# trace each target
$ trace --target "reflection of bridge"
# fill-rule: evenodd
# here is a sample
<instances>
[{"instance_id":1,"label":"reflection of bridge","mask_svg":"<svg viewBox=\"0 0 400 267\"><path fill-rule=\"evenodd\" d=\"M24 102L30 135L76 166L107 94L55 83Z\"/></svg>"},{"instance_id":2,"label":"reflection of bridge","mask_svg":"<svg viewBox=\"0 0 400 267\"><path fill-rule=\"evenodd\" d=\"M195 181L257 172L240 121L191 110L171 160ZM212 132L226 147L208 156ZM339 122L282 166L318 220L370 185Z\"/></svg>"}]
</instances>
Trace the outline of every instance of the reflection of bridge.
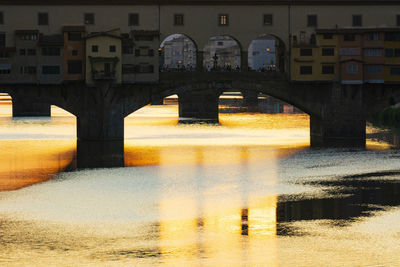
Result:
<instances>
[{"instance_id":1,"label":"reflection of bridge","mask_svg":"<svg viewBox=\"0 0 400 267\"><path fill-rule=\"evenodd\" d=\"M100 166L116 159L118 163L109 165L123 165L124 118L130 114L155 100L174 94L179 95L179 112L181 117L188 117L218 121L218 98L225 91L235 89L241 91L245 94L249 92L261 92L291 104L310 115L311 139L311 146L365 146L365 121L367 115L393 103L400 102L400 87L392 85L341 85L334 83L290 83L281 75L277 73L233 72L214 73L180 72L177 73L161 73L159 84L137 84L114 87L111 81L98 81L95 88L90 88L82 84L46 85L3 85L1 91L10 94L13 100L13 109L23 106L28 100L32 103L49 103L60 107L75 115L77 119L78 150L83 149L89 151L94 147L99 151L99 141L102 148L100 154L107 154L111 151L112 156L103 158Z\"/></svg>"}]
</instances>

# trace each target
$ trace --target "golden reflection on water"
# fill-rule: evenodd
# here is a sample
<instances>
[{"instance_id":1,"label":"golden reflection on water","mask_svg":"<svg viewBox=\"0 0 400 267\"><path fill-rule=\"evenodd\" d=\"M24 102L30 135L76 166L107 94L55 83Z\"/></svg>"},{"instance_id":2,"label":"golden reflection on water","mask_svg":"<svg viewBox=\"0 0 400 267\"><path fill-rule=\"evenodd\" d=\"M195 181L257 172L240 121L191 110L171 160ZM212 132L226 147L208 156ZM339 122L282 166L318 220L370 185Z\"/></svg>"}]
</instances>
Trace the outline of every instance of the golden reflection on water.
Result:
<instances>
[{"instance_id":1,"label":"golden reflection on water","mask_svg":"<svg viewBox=\"0 0 400 267\"><path fill-rule=\"evenodd\" d=\"M75 154L76 142L73 140L0 140L0 159L0 191L9 190L14 190L51 179L56 174L64 170L73 161Z\"/></svg>"}]
</instances>

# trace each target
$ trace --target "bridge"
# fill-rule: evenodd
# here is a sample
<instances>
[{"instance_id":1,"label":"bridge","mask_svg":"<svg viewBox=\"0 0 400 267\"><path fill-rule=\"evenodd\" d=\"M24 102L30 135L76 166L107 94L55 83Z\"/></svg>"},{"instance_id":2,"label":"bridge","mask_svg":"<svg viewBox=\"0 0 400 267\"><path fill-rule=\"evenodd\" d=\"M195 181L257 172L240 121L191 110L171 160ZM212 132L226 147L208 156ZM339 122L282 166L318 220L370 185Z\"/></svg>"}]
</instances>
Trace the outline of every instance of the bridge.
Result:
<instances>
[{"instance_id":1,"label":"bridge","mask_svg":"<svg viewBox=\"0 0 400 267\"><path fill-rule=\"evenodd\" d=\"M83 167L110 166L123 166L124 117L149 104L156 99L160 99L175 94L179 96L179 111L180 117L187 117L218 122L218 99L223 92L234 89L244 92L260 92L271 96L293 105L306 113L310 116L310 135L311 147L365 147L366 118L371 114L394 103L400 102L400 86L383 84L342 85L337 83L297 83L289 82L281 73L239 72L166 72L160 74L160 82L152 84L134 84L117 86L108 80L100 80L96 82L96 87L88 87L82 83L76 83L57 85L1 85L0 91L10 95L13 102L13 109L18 109L18 105L24 105L28 100L37 105L44 104L49 104L57 106L75 115L77 119L78 156L87 158L86 162L82 157L79 161ZM84 152L97 151L99 156L93 163L93 154Z\"/></svg>"}]
</instances>

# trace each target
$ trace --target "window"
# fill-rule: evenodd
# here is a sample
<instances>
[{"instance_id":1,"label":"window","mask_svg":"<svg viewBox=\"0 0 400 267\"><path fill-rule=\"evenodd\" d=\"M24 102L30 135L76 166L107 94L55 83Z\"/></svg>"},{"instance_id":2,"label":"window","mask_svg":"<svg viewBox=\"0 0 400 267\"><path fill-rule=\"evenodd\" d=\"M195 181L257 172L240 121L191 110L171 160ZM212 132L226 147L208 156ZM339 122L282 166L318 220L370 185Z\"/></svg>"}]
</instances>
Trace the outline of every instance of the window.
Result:
<instances>
[{"instance_id":1,"label":"window","mask_svg":"<svg viewBox=\"0 0 400 267\"><path fill-rule=\"evenodd\" d=\"M61 52L60 53L60 48L56 47L43 47L42 50L42 55L45 56L60 56Z\"/></svg>"},{"instance_id":2,"label":"window","mask_svg":"<svg viewBox=\"0 0 400 267\"><path fill-rule=\"evenodd\" d=\"M394 56L393 51L393 49L385 49L385 57L393 57Z\"/></svg>"},{"instance_id":3,"label":"window","mask_svg":"<svg viewBox=\"0 0 400 267\"><path fill-rule=\"evenodd\" d=\"M0 75L6 75L10 74L11 70L12 69L6 68L8 69L0 69Z\"/></svg>"},{"instance_id":4,"label":"window","mask_svg":"<svg viewBox=\"0 0 400 267\"><path fill-rule=\"evenodd\" d=\"M396 25L399 26L400 26L400 15L396 15Z\"/></svg>"},{"instance_id":5,"label":"window","mask_svg":"<svg viewBox=\"0 0 400 267\"><path fill-rule=\"evenodd\" d=\"M4 33L0 33L0 48L5 48L6 46L6 34Z\"/></svg>"},{"instance_id":6,"label":"window","mask_svg":"<svg viewBox=\"0 0 400 267\"><path fill-rule=\"evenodd\" d=\"M379 33L377 32L371 32L373 33L368 33L367 36L367 40L371 41L375 40L379 40L380 38Z\"/></svg>"},{"instance_id":7,"label":"window","mask_svg":"<svg viewBox=\"0 0 400 267\"><path fill-rule=\"evenodd\" d=\"M361 27L362 25L362 15L353 15L352 18L352 26L355 27Z\"/></svg>"},{"instance_id":8,"label":"window","mask_svg":"<svg viewBox=\"0 0 400 267\"><path fill-rule=\"evenodd\" d=\"M386 33L385 34L385 41L400 41L400 32L388 32Z\"/></svg>"},{"instance_id":9,"label":"window","mask_svg":"<svg viewBox=\"0 0 400 267\"><path fill-rule=\"evenodd\" d=\"M382 56L382 49L374 48L368 48L370 49L365 49L365 56Z\"/></svg>"},{"instance_id":10,"label":"window","mask_svg":"<svg viewBox=\"0 0 400 267\"><path fill-rule=\"evenodd\" d=\"M80 41L82 38L82 36L80 32L69 32L68 35L68 40L71 41Z\"/></svg>"},{"instance_id":11,"label":"window","mask_svg":"<svg viewBox=\"0 0 400 267\"><path fill-rule=\"evenodd\" d=\"M346 69L348 74L357 74L358 72L358 65L353 64L351 65L347 65L347 68Z\"/></svg>"},{"instance_id":12,"label":"window","mask_svg":"<svg viewBox=\"0 0 400 267\"><path fill-rule=\"evenodd\" d=\"M339 53L342 57L343 56L347 55L347 49L345 48L340 48Z\"/></svg>"},{"instance_id":13,"label":"window","mask_svg":"<svg viewBox=\"0 0 400 267\"><path fill-rule=\"evenodd\" d=\"M36 55L36 49L28 49L27 51L27 55L32 56Z\"/></svg>"},{"instance_id":14,"label":"window","mask_svg":"<svg viewBox=\"0 0 400 267\"><path fill-rule=\"evenodd\" d=\"M38 13L38 25L49 25L49 20L48 13Z\"/></svg>"},{"instance_id":15,"label":"window","mask_svg":"<svg viewBox=\"0 0 400 267\"><path fill-rule=\"evenodd\" d=\"M310 44L312 45L316 45L316 35L315 34L311 34L310 39Z\"/></svg>"},{"instance_id":16,"label":"window","mask_svg":"<svg viewBox=\"0 0 400 267\"><path fill-rule=\"evenodd\" d=\"M301 75L305 75L312 74L312 66L300 66L300 73Z\"/></svg>"},{"instance_id":17,"label":"window","mask_svg":"<svg viewBox=\"0 0 400 267\"><path fill-rule=\"evenodd\" d=\"M328 39L333 39L333 34L331 33L327 33L323 34L323 39L327 40Z\"/></svg>"},{"instance_id":18,"label":"window","mask_svg":"<svg viewBox=\"0 0 400 267\"><path fill-rule=\"evenodd\" d=\"M154 50L152 49L147 48L149 47L140 47L140 48L135 50L135 56L152 56L150 57L154 56Z\"/></svg>"},{"instance_id":19,"label":"window","mask_svg":"<svg viewBox=\"0 0 400 267\"><path fill-rule=\"evenodd\" d=\"M147 65L142 64L144 65L139 65L139 72L142 73L154 73L154 67L153 65L149 65L145 64Z\"/></svg>"},{"instance_id":20,"label":"window","mask_svg":"<svg viewBox=\"0 0 400 267\"><path fill-rule=\"evenodd\" d=\"M306 48L302 48L304 49L300 49L300 56L312 56L312 49Z\"/></svg>"},{"instance_id":21,"label":"window","mask_svg":"<svg viewBox=\"0 0 400 267\"><path fill-rule=\"evenodd\" d=\"M92 52L97 53L98 51L99 50L97 45L92 45Z\"/></svg>"},{"instance_id":22,"label":"window","mask_svg":"<svg viewBox=\"0 0 400 267\"><path fill-rule=\"evenodd\" d=\"M322 48L322 56L334 56L334 48Z\"/></svg>"},{"instance_id":23,"label":"window","mask_svg":"<svg viewBox=\"0 0 400 267\"><path fill-rule=\"evenodd\" d=\"M223 46L224 44L224 42L222 41L218 41L217 44L217 46Z\"/></svg>"},{"instance_id":24,"label":"window","mask_svg":"<svg viewBox=\"0 0 400 267\"><path fill-rule=\"evenodd\" d=\"M226 14L222 14L218 15L219 18L218 22L219 24L217 25L221 26L225 26L229 25L229 16Z\"/></svg>"},{"instance_id":25,"label":"window","mask_svg":"<svg viewBox=\"0 0 400 267\"><path fill-rule=\"evenodd\" d=\"M20 38L22 40L37 40L38 38L37 34L24 34L26 35L21 35Z\"/></svg>"},{"instance_id":26,"label":"window","mask_svg":"<svg viewBox=\"0 0 400 267\"><path fill-rule=\"evenodd\" d=\"M365 73L368 74L378 74L382 73L382 66L380 65L365 65Z\"/></svg>"},{"instance_id":27,"label":"window","mask_svg":"<svg viewBox=\"0 0 400 267\"><path fill-rule=\"evenodd\" d=\"M60 66L53 66L46 65L42 66L42 74L47 75L55 75L60 74Z\"/></svg>"},{"instance_id":28,"label":"window","mask_svg":"<svg viewBox=\"0 0 400 267\"><path fill-rule=\"evenodd\" d=\"M356 52L355 48L349 48L348 51L348 55L355 55L356 53Z\"/></svg>"},{"instance_id":29,"label":"window","mask_svg":"<svg viewBox=\"0 0 400 267\"><path fill-rule=\"evenodd\" d=\"M78 56L78 50L74 49L73 51L72 49L72 56Z\"/></svg>"},{"instance_id":30,"label":"window","mask_svg":"<svg viewBox=\"0 0 400 267\"><path fill-rule=\"evenodd\" d=\"M36 66L22 66L20 69L20 73L23 74L36 74L37 71Z\"/></svg>"},{"instance_id":31,"label":"window","mask_svg":"<svg viewBox=\"0 0 400 267\"><path fill-rule=\"evenodd\" d=\"M153 41L153 36L151 35L137 35L134 37L136 41Z\"/></svg>"},{"instance_id":32,"label":"window","mask_svg":"<svg viewBox=\"0 0 400 267\"><path fill-rule=\"evenodd\" d=\"M322 74L334 74L334 66L332 65L323 65L322 68Z\"/></svg>"},{"instance_id":33,"label":"window","mask_svg":"<svg viewBox=\"0 0 400 267\"><path fill-rule=\"evenodd\" d=\"M85 13L84 16L84 24L87 25L94 25L95 21L95 17L94 13Z\"/></svg>"},{"instance_id":34,"label":"window","mask_svg":"<svg viewBox=\"0 0 400 267\"><path fill-rule=\"evenodd\" d=\"M133 46L131 45L126 45L122 46L122 54L133 54Z\"/></svg>"},{"instance_id":35,"label":"window","mask_svg":"<svg viewBox=\"0 0 400 267\"><path fill-rule=\"evenodd\" d=\"M400 57L400 49L396 49L398 48L394 49L394 57Z\"/></svg>"},{"instance_id":36,"label":"window","mask_svg":"<svg viewBox=\"0 0 400 267\"><path fill-rule=\"evenodd\" d=\"M184 25L184 15L182 14L175 14L174 17L174 25Z\"/></svg>"},{"instance_id":37,"label":"window","mask_svg":"<svg viewBox=\"0 0 400 267\"><path fill-rule=\"evenodd\" d=\"M307 27L317 27L317 15L307 15Z\"/></svg>"},{"instance_id":38,"label":"window","mask_svg":"<svg viewBox=\"0 0 400 267\"><path fill-rule=\"evenodd\" d=\"M4 24L4 13L2 12L0 12L0 24Z\"/></svg>"},{"instance_id":39,"label":"window","mask_svg":"<svg viewBox=\"0 0 400 267\"><path fill-rule=\"evenodd\" d=\"M390 70L390 74L393 75L400 75L400 66L394 66L396 67L391 67Z\"/></svg>"},{"instance_id":40,"label":"window","mask_svg":"<svg viewBox=\"0 0 400 267\"><path fill-rule=\"evenodd\" d=\"M109 52L116 52L116 46L114 45L110 45L109 48Z\"/></svg>"},{"instance_id":41,"label":"window","mask_svg":"<svg viewBox=\"0 0 400 267\"><path fill-rule=\"evenodd\" d=\"M122 74L132 74L136 72L136 68L135 65L131 64L122 64Z\"/></svg>"},{"instance_id":42,"label":"window","mask_svg":"<svg viewBox=\"0 0 400 267\"><path fill-rule=\"evenodd\" d=\"M139 26L139 14L137 13L130 13L128 17L129 17L128 25L131 26Z\"/></svg>"},{"instance_id":43,"label":"window","mask_svg":"<svg viewBox=\"0 0 400 267\"><path fill-rule=\"evenodd\" d=\"M19 51L19 55L22 55L20 56L25 55L26 55L26 50L24 49L20 49Z\"/></svg>"},{"instance_id":44,"label":"window","mask_svg":"<svg viewBox=\"0 0 400 267\"><path fill-rule=\"evenodd\" d=\"M342 37L345 38L342 40L347 41L355 41L355 35L353 34L346 34Z\"/></svg>"},{"instance_id":45,"label":"window","mask_svg":"<svg viewBox=\"0 0 400 267\"><path fill-rule=\"evenodd\" d=\"M78 60L71 60L69 61L68 62L68 74L81 74L82 72L82 61Z\"/></svg>"},{"instance_id":46,"label":"window","mask_svg":"<svg viewBox=\"0 0 400 267\"><path fill-rule=\"evenodd\" d=\"M273 15L271 14L264 14L263 19L263 24L267 26L269 26L273 25Z\"/></svg>"}]
</instances>

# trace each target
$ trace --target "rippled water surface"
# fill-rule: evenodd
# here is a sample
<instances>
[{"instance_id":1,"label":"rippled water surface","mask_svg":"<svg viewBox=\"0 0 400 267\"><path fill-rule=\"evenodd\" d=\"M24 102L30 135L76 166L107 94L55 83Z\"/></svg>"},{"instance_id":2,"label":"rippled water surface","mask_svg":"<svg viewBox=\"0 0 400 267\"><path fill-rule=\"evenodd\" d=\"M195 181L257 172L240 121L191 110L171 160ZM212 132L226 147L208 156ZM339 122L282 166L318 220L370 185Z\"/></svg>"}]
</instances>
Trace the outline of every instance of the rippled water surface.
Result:
<instances>
[{"instance_id":1,"label":"rippled water surface","mask_svg":"<svg viewBox=\"0 0 400 267\"><path fill-rule=\"evenodd\" d=\"M397 139L378 129L368 128L369 139L367 149L326 149L310 150L309 145L309 117L301 114L220 113L221 125L178 125L177 105L149 106L134 113L125 120L125 168L81 170L74 170L76 158L76 130L75 117L53 107L53 117L36 119L26 118L12 119L10 104L5 102L0 107L0 266L248 266L400 266L400 152L393 147Z\"/></svg>"}]
</instances>

